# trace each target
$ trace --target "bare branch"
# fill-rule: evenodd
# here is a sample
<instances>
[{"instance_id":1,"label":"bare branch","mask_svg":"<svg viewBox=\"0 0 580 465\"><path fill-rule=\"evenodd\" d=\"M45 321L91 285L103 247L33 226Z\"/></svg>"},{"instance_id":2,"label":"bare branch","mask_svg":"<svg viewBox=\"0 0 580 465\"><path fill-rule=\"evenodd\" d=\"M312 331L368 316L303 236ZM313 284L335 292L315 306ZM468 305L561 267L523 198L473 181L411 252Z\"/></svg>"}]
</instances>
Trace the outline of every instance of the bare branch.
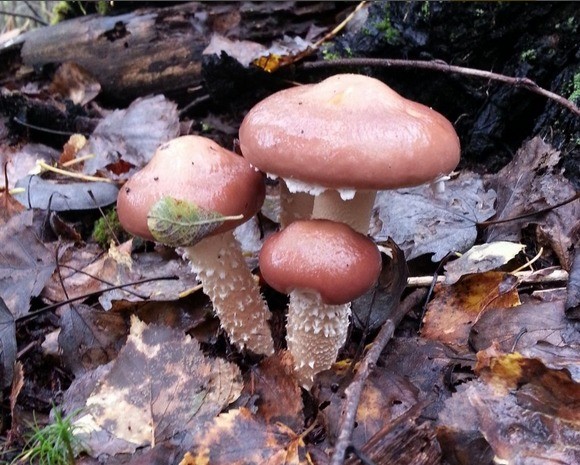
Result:
<instances>
[{"instance_id":1,"label":"bare branch","mask_svg":"<svg viewBox=\"0 0 580 465\"><path fill-rule=\"evenodd\" d=\"M524 78L512 77L488 71L450 65L440 60L423 61L419 60L388 59L374 58L345 58L327 61L305 62L301 65L305 69L311 69L328 67L363 66L388 67L403 67L414 68L466 75L505 83L520 88L524 88L534 93L541 95L558 103L577 115L580 115L580 108L572 102L564 97L541 87L529 78Z\"/></svg>"}]
</instances>

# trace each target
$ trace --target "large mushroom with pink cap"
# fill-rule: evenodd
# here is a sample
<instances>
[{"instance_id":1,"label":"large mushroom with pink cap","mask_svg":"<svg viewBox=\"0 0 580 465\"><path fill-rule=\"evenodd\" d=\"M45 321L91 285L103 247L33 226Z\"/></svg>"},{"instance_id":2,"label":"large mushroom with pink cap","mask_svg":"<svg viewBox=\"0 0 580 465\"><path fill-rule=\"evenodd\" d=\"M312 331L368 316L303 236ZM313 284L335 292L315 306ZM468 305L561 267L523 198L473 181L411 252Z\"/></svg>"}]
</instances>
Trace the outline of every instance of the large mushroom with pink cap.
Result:
<instances>
[{"instance_id":1,"label":"large mushroom with pink cap","mask_svg":"<svg viewBox=\"0 0 580 465\"><path fill-rule=\"evenodd\" d=\"M316 374L330 367L336 360L339 350L345 342L349 325L350 302L363 294L377 282L381 268L380 253L375 243L366 236L355 231L346 224L327 220L296 220L281 231L267 238L260 253L260 270L265 281L276 290L290 295L287 322L287 337L288 349L293 356L297 378L304 387L310 388Z\"/></svg>"},{"instance_id":2,"label":"large mushroom with pink cap","mask_svg":"<svg viewBox=\"0 0 580 465\"><path fill-rule=\"evenodd\" d=\"M202 284L204 292L211 298L215 312L231 341L242 349L246 348L258 354L272 354L274 350L268 319L270 314L256 281L247 266L240 248L232 233L235 227L251 218L261 208L265 193L263 176L243 158L206 138L197 136L185 136L174 139L160 147L146 166L127 181L118 194L117 208L119 219L123 227L132 234L175 247L181 247Z\"/></svg>"},{"instance_id":3,"label":"large mushroom with pink cap","mask_svg":"<svg viewBox=\"0 0 580 465\"><path fill-rule=\"evenodd\" d=\"M367 233L376 191L414 186L429 182L452 171L459 162L460 146L458 137L451 123L441 114L426 106L403 97L379 80L358 74L337 74L319 83L299 86L279 91L255 105L244 118L239 133L241 152L252 164L272 177L281 177L290 192L305 192L315 195L312 217L346 222L359 232Z\"/></svg>"}]
</instances>

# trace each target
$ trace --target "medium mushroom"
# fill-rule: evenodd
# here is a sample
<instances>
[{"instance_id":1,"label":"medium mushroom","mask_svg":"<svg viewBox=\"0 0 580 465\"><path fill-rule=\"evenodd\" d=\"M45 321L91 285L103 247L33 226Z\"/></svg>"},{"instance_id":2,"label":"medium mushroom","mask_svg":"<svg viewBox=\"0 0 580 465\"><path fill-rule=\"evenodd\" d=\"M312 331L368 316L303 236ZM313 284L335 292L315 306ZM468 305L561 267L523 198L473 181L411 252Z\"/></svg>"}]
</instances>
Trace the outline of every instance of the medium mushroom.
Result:
<instances>
[{"instance_id":1,"label":"medium mushroom","mask_svg":"<svg viewBox=\"0 0 580 465\"><path fill-rule=\"evenodd\" d=\"M362 295L376 283L381 269L381 259L379 250L372 240L354 230L346 224L327 220L297 220L265 240L259 257L261 274L267 283L276 290L290 295L287 326L287 336L288 350L292 353L299 382L306 388L311 388L314 375L328 368L335 362L339 350L345 342L349 325L350 301Z\"/></svg>"},{"instance_id":2,"label":"medium mushroom","mask_svg":"<svg viewBox=\"0 0 580 465\"><path fill-rule=\"evenodd\" d=\"M239 133L241 152L252 164L272 177L282 177L290 192L306 192L315 195L312 217L346 222L359 232L367 233L375 197L377 190L416 186L433 180L452 171L459 161L460 147L457 135L451 123L439 113L425 106L402 97L381 81L367 76L352 74L340 74L328 78L320 83L305 85L279 91L255 105L243 120Z\"/></svg>"},{"instance_id":3,"label":"medium mushroom","mask_svg":"<svg viewBox=\"0 0 580 465\"><path fill-rule=\"evenodd\" d=\"M223 148L209 139L197 136L185 136L174 139L160 147L147 165L130 179L119 192L117 207L119 219L124 228L134 235L175 247L182 247L203 286L204 292L211 298L215 312L232 343L260 354L272 354L274 350L268 319L270 314L256 281L245 263L241 250L232 233L233 228L248 220L260 209L265 195L262 175L243 158Z\"/></svg>"}]
</instances>

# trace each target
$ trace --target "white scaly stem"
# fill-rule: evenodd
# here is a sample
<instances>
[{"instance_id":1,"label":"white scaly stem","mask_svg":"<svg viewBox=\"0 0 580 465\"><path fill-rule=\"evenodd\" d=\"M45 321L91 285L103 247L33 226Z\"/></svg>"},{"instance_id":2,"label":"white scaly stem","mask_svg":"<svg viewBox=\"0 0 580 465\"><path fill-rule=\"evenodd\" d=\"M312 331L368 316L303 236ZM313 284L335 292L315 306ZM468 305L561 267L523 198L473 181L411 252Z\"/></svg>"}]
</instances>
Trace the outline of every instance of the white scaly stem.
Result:
<instances>
[{"instance_id":1,"label":"white scaly stem","mask_svg":"<svg viewBox=\"0 0 580 465\"><path fill-rule=\"evenodd\" d=\"M295 370L299 383L308 390L312 385L314 376L318 373L331 367L336 360L339 350L346 341L350 311L350 303L339 305L325 305L318 294L310 292L292 291L290 295L287 326L287 341L288 349L295 359Z\"/></svg>"},{"instance_id":2,"label":"white scaly stem","mask_svg":"<svg viewBox=\"0 0 580 465\"><path fill-rule=\"evenodd\" d=\"M213 308L230 340L241 349L247 348L255 353L270 355L274 353L273 341L268 323L270 313L265 302L260 293L258 283L247 266L238 243L230 231L222 234L205 238L196 245L183 248L185 257L189 259L193 270L202 284L204 292L209 296L213 304Z\"/></svg>"},{"instance_id":3,"label":"white scaly stem","mask_svg":"<svg viewBox=\"0 0 580 465\"><path fill-rule=\"evenodd\" d=\"M321 219L326 219L347 224L355 230L365 235L368 234L371 215L376 195L376 191L356 191L354 198L345 201L337 190L329 189L315 197L312 218Z\"/></svg>"}]
</instances>

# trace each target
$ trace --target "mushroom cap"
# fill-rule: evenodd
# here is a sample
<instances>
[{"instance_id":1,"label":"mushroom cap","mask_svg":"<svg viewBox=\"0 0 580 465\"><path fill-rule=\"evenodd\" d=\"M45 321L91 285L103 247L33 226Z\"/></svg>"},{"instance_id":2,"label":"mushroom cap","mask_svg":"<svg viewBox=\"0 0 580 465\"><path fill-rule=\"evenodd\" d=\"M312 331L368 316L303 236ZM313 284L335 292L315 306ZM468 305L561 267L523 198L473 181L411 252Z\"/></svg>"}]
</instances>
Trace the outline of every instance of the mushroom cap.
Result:
<instances>
[{"instance_id":1,"label":"mushroom cap","mask_svg":"<svg viewBox=\"0 0 580 465\"><path fill-rule=\"evenodd\" d=\"M367 76L352 74L338 74L318 83L291 88L277 92L254 106L243 120L239 133L242 154L255 166L269 174L334 189L348 188L380 190L419 185L452 171L459 162L460 146L458 137L451 123L439 113L425 106L402 97L381 81Z\"/></svg>"},{"instance_id":2,"label":"mushroom cap","mask_svg":"<svg viewBox=\"0 0 580 465\"><path fill-rule=\"evenodd\" d=\"M379 250L371 239L355 231L346 224L327 220L299 220L292 223L285 229L272 235L264 242L259 259L262 276L269 285L280 292L288 294L294 290L318 293L326 304L337 305L346 303L362 295L376 283L381 269L381 259Z\"/></svg>"},{"instance_id":3,"label":"mushroom cap","mask_svg":"<svg viewBox=\"0 0 580 465\"><path fill-rule=\"evenodd\" d=\"M131 178L120 190L117 201L117 209L120 222L127 231L133 234L151 240L155 240L148 227L147 218L151 207L162 198L169 197L191 203L206 211L212 212L225 216L243 214L243 219L232 221L226 221L207 235L218 234L234 228L254 215L261 207L266 193L262 174L254 168L242 157L222 147L210 139L198 136L184 136L172 140L160 146L148 164ZM191 244L178 244L184 246Z\"/></svg>"}]
</instances>

